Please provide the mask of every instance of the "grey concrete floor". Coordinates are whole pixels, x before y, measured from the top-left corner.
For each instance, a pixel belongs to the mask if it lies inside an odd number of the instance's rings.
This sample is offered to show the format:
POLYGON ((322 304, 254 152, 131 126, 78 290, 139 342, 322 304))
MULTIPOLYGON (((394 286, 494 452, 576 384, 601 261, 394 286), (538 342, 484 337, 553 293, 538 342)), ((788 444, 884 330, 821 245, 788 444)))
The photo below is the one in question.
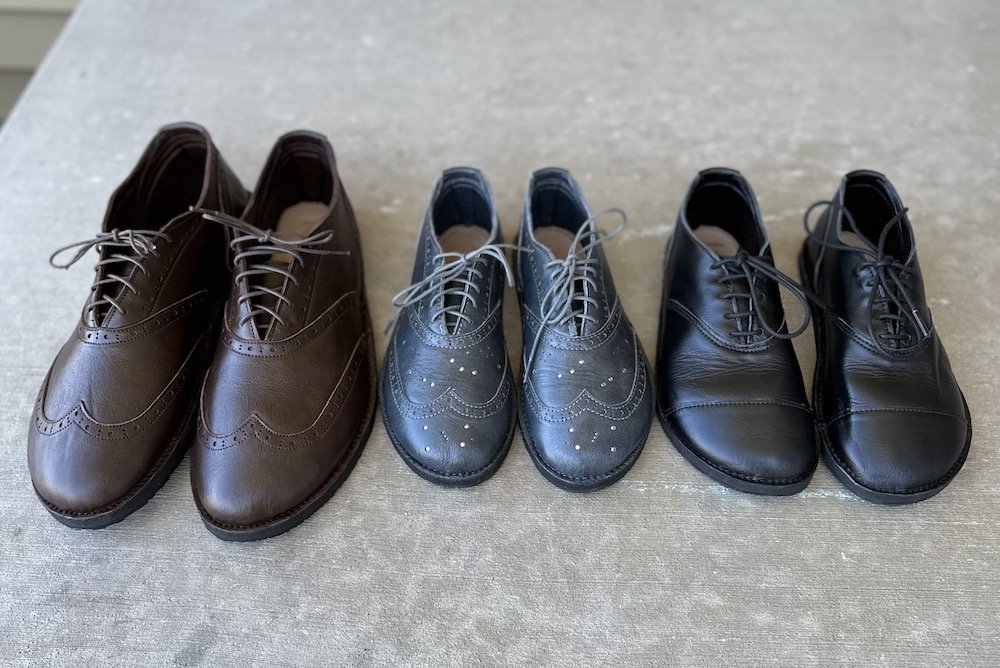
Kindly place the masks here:
MULTIPOLYGON (((1000 207, 1000 3, 968 2, 519 2, 129 1, 91 0, 80 8, 0 134, 0 304, 5 315, 0 349, 0 664, 135 665, 581 665, 996 665, 1000 641, 998 386, 1000 362, 998 211, 1000 207), (104 532, 73 532, 51 520, 33 495, 24 457, 28 418, 41 379, 77 316, 92 276, 84 266, 58 273, 45 263, 54 247, 95 234, 108 196, 159 125, 181 118, 203 122, 249 187, 278 134, 302 126, 330 135, 362 228, 371 308, 379 326, 390 314, 389 297, 408 280, 418 225, 430 185, 441 169, 458 163, 479 166, 492 178, 508 238, 514 234, 524 187, 531 169, 555 163, 574 170, 595 208, 623 206, 633 225, 606 248, 625 302, 647 348, 654 351, 662 253, 683 193, 697 169, 719 163, 743 169, 757 189, 782 269, 793 273, 803 208, 832 194, 842 172, 861 166, 886 171, 910 207, 936 322, 971 407, 975 432, 968 464, 946 492, 914 507, 886 508, 856 500, 822 466, 807 491, 790 499, 759 498, 729 491, 696 472, 669 445, 657 424, 633 472, 607 491, 581 497, 557 490, 538 475, 518 438, 499 474, 477 489, 446 492, 412 475, 393 450, 379 421, 353 477, 318 514, 288 535, 253 545, 224 544, 203 529, 192 499, 186 461, 146 508, 104 532)), ((509 291, 506 317, 512 354, 521 351, 515 298, 509 291)), ((811 336, 796 341, 808 380, 814 357, 811 336)))

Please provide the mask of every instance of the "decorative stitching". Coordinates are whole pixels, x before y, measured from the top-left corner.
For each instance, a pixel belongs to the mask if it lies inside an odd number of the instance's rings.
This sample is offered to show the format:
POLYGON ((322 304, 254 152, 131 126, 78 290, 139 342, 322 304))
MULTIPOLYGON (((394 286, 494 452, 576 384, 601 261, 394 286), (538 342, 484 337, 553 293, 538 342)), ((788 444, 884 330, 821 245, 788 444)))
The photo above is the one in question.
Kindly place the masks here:
POLYGON ((147 408, 134 418, 120 423, 102 423, 90 415, 82 401, 56 421, 44 417, 43 401, 51 375, 47 376, 36 400, 34 415, 34 425, 37 433, 48 436, 59 432, 74 424, 91 437, 101 441, 123 440, 140 434, 153 424, 180 393, 183 386, 192 372, 192 366, 205 334, 198 338, 182 364, 171 380, 147 408))
POLYGON ((509 367, 506 355, 504 357, 504 367, 501 381, 493 397, 482 403, 473 403, 465 401, 452 387, 427 404, 418 404, 409 400, 406 396, 396 362, 395 347, 395 339, 387 352, 386 368, 389 374, 390 386, 397 408, 403 417, 411 419, 426 419, 450 410, 464 418, 481 419, 494 415, 502 410, 512 386, 511 375, 508 371, 509 367))
POLYGON ((792 408, 801 410, 811 414, 810 408, 806 405, 793 402, 778 400, 766 400, 752 401, 726 401, 708 402, 676 406, 662 412, 663 416, 665 417, 687 409, 722 406, 778 406, 792 408))
POLYGON ((304 448, 312 445, 330 430, 339 417, 357 378, 361 365, 363 354, 367 347, 367 338, 363 333, 355 345, 349 361, 320 412, 312 423, 306 428, 297 432, 288 433, 278 432, 268 425, 255 413, 250 416, 235 430, 227 434, 219 434, 211 431, 205 422, 204 393, 203 387, 198 432, 199 442, 208 450, 223 450, 246 442, 253 438, 260 444, 278 450, 291 450, 304 448), (272 442, 272 436, 276 437, 272 442))
POLYGON ((633 367, 636 371, 630 393, 623 401, 617 404, 610 404, 597 399, 585 387, 574 400, 561 407, 555 407, 545 404, 538 396, 529 377, 524 380, 522 390, 522 400, 529 409, 542 420, 546 422, 564 422, 574 419, 583 413, 588 412, 615 421, 624 421, 637 410, 643 399, 648 381, 645 361, 642 356, 638 342, 633 331, 633 344, 634 358, 633 367))
POLYGON ((232 331, 227 320, 220 341, 233 352, 243 356, 261 358, 275 358, 284 357, 294 352, 303 345, 311 341, 335 323, 345 313, 358 307, 359 300, 357 292, 351 291, 343 295, 322 314, 297 332, 284 339, 276 341, 265 341, 251 340, 240 337, 232 331))
POLYGON ((741 353, 767 351, 773 347, 776 339, 770 335, 753 344, 742 346, 722 338, 705 322, 696 314, 675 298, 670 298, 667 303, 667 309, 675 312, 690 322, 715 344, 730 350, 741 353))
POLYGON ((831 425, 836 422, 844 418, 852 415, 868 413, 888 412, 905 413, 913 413, 933 415, 950 418, 951 419, 965 422, 964 417, 960 417, 950 413, 926 409, 916 408, 894 407, 888 407, 886 408, 854 409, 849 409, 842 412, 836 416, 827 420, 827 425, 831 425))
POLYGON ((82 320, 78 323, 76 335, 79 340, 87 344, 100 346, 135 341, 165 328, 174 321, 195 310, 207 305, 209 294, 208 290, 202 290, 178 301, 148 316, 142 320, 131 325, 120 327, 92 327, 85 325, 82 320))

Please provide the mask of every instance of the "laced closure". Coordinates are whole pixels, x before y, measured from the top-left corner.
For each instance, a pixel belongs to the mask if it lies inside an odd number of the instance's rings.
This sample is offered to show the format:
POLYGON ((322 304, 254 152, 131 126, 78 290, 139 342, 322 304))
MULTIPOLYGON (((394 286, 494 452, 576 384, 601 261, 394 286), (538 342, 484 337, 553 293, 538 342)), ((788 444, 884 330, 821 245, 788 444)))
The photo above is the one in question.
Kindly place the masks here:
POLYGON ((248 307, 239 322, 241 326, 253 320, 261 338, 265 338, 272 323, 286 324, 279 312, 283 304, 287 305, 292 302, 284 293, 288 285, 299 285, 294 273, 295 267, 304 265, 304 255, 348 255, 350 251, 334 251, 320 248, 333 238, 333 231, 327 230, 301 239, 289 240, 274 236, 272 230, 264 230, 223 212, 200 210, 204 219, 221 224, 233 230, 235 236, 230 242, 230 247, 235 253, 233 260, 235 265, 246 264, 245 268, 235 274, 234 279, 239 289, 238 305, 248 307), (267 285, 262 281, 251 283, 250 279, 255 276, 261 277, 278 276, 284 279, 280 288, 276 289, 267 285), (287 265, 270 264, 265 261, 276 254, 285 254, 290 257, 287 265), (258 316, 271 316, 271 321, 265 326, 254 319, 258 316), (261 299, 273 298, 273 307, 261 299))
POLYGON ((904 221, 908 209, 904 208, 886 223, 876 244, 872 244, 861 231, 850 211, 836 202, 825 200, 813 203, 805 212, 803 223, 808 237, 824 248, 861 254, 865 258, 859 265, 857 271, 859 278, 870 277, 863 281, 864 288, 870 291, 868 318, 869 333, 878 348, 888 354, 905 347, 918 344, 930 336, 934 325, 925 323, 911 293, 914 270, 885 251, 885 247, 890 232, 904 221), (809 216, 819 206, 825 206, 841 213, 848 222, 852 232, 863 242, 864 248, 850 245, 818 236, 809 225, 809 216), (886 331, 876 332, 876 323, 882 323, 886 331))
POLYGON ((599 304, 590 292, 597 290, 596 278, 599 268, 599 260, 592 252, 596 247, 620 234, 629 223, 627 215, 621 208, 614 207, 603 210, 585 221, 575 235, 564 259, 555 259, 546 263, 543 269, 550 276, 551 284, 540 301, 540 322, 526 362, 524 371, 526 378, 531 370, 546 326, 576 325, 575 331, 582 331, 586 323, 598 324, 591 311, 599 304), (617 215, 621 220, 620 224, 609 233, 595 229, 597 220, 607 215, 617 215))
POLYGON ((92 248, 96 248, 99 254, 106 249, 129 249, 131 254, 115 252, 95 263, 95 279, 91 287, 91 296, 84 309, 84 319, 97 322, 101 307, 108 306, 124 315, 126 311, 104 286, 120 285, 134 294, 138 291, 127 277, 110 272, 110 267, 117 263, 125 263, 126 267, 130 264, 147 276, 148 272, 140 259, 156 254, 156 240, 170 241, 170 236, 160 231, 131 229, 127 230, 112 229, 98 234, 93 238, 66 245, 53 252, 49 259, 50 265, 56 268, 67 269, 81 259, 92 248), (76 248, 76 253, 67 261, 60 263, 55 259, 61 254, 76 248), (101 278, 101 270, 104 266, 109 268, 101 278))
POLYGON ((514 286, 514 274, 504 252, 507 248, 517 253, 526 249, 512 244, 497 243, 484 245, 469 253, 441 252, 434 255, 431 260, 435 267, 427 276, 394 295, 391 301, 395 311, 384 329, 385 335, 393 328, 405 308, 416 304, 428 296, 433 296, 430 316, 432 322, 442 319, 447 332, 450 318, 453 332, 462 321, 469 322, 470 318, 464 311, 469 303, 474 309, 478 304, 475 296, 481 291, 477 281, 484 277, 479 265, 488 257, 494 257, 504 269, 507 285, 514 286))
POLYGON ((741 250, 734 256, 722 257, 711 265, 711 269, 720 271, 719 283, 729 284, 729 291, 720 295, 721 299, 732 300, 738 304, 745 301, 747 310, 738 310, 725 313, 725 319, 736 321, 736 329, 729 330, 729 335, 738 338, 745 338, 747 344, 755 337, 767 334, 781 339, 790 340, 802 334, 808 327, 811 321, 810 296, 801 285, 779 270, 767 258, 741 250), (802 304, 805 314, 802 324, 793 332, 781 332, 781 327, 786 321, 774 327, 765 319, 761 305, 763 294, 757 289, 756 282, 757 278, 774 281, 788 289, 802 304), (737 281, 746 281, 747 292, 739 292, 733 284, 737 281), (747 329, 739 329, 745 318, 747 329))

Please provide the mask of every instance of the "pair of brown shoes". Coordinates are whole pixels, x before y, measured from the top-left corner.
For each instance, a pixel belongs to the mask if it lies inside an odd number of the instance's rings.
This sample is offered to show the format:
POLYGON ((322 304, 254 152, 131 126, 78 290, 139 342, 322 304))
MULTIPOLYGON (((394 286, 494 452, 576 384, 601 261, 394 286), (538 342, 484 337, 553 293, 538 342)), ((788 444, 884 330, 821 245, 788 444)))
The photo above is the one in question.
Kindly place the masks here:
POLYGON ((336 170, 333 149, 323 135, 299 131, 282 136, 273 149, 252 197, 223 160, 204 127, 177 123, 160 130, 131 174, 113 195, 99 235, 59 250, 52 264, 67 268, 94 247, 99 255, 92 289, 72 336, 59 352, 38 394, 28 440, 28 462, 35 490, 49 512, 61 522, 75 528, 104 528, 136 511, 163 485, 192 442, 192 485, 197 506, 208 529, 223 540, 251 540, 277 535, 304 520, 333 494, 351 472, 371 431, 376 400, 375 354, 363 282, 361 249, 354 214, 336 170))

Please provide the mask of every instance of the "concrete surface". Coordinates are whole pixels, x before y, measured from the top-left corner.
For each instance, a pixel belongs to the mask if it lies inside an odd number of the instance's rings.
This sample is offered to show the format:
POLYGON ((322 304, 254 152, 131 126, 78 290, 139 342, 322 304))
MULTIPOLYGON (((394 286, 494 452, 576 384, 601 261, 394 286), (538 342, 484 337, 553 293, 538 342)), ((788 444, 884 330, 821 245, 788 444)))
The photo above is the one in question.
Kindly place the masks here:
MULTIPOLYGON (((0 264, 3 268, 0 438, 0 665, 654 665, 996 665, 1000 643, 998 388, 1000 359, 998 211, 1000 207, 1000 6, 993 0, 973 2, 503 2, 282 2, 90 1, 80 8, 0 135, 0 264), (53 248, 96 233, 107 198, 159 124, 179 119, 202 121, 249 186, 275 137, 291 128, 308 127, 330 134, 361 222, 372 309, 380 326, 390 314, 389 298, 408 279, 420 215, 438 170, 457 163, 480 166, 494 182, 507 235, 513 236, 528 172, 549 163, 567 166, 579 177, 596 209, 620 204, 631 213, 632 227, 606 248, 627 306, 649 351, 654 348, 660 260, 680 199, 697 169, 719 163, 744 169, 757 189, 783 270, 793 272, 803 208, 831 195, 843 171, 868 166, 888 172, 911 209, 935 318, 971 407, 976 432, 967 466, 942 495, 913 507, 879 508, 852 497, 821 467, 807 491, 791 499, 765 499, 725 490, 694 470, 669 446, 657 424, 634 471, 609 490, 585 497, 563 493, 538 475, 518 438, 496 478, 473 490, 443 491, 412 474, 393 451, 379 422, 353 477, 315 518, 283 537, 251 545, 222 544, 203 529, 191 497, 186 461, 149 506, 107 531, 68 531, 49 517, 33 496, 24 455, 29 412, 43 375, 78 314, 92 275, 84 265, 62 273, 45 264, 53 248)), ((521 350, 513 291, 507 294, 511 351, 521 350)), ((808 377, 814 358, 810 336, 796 341, 808 377)))

